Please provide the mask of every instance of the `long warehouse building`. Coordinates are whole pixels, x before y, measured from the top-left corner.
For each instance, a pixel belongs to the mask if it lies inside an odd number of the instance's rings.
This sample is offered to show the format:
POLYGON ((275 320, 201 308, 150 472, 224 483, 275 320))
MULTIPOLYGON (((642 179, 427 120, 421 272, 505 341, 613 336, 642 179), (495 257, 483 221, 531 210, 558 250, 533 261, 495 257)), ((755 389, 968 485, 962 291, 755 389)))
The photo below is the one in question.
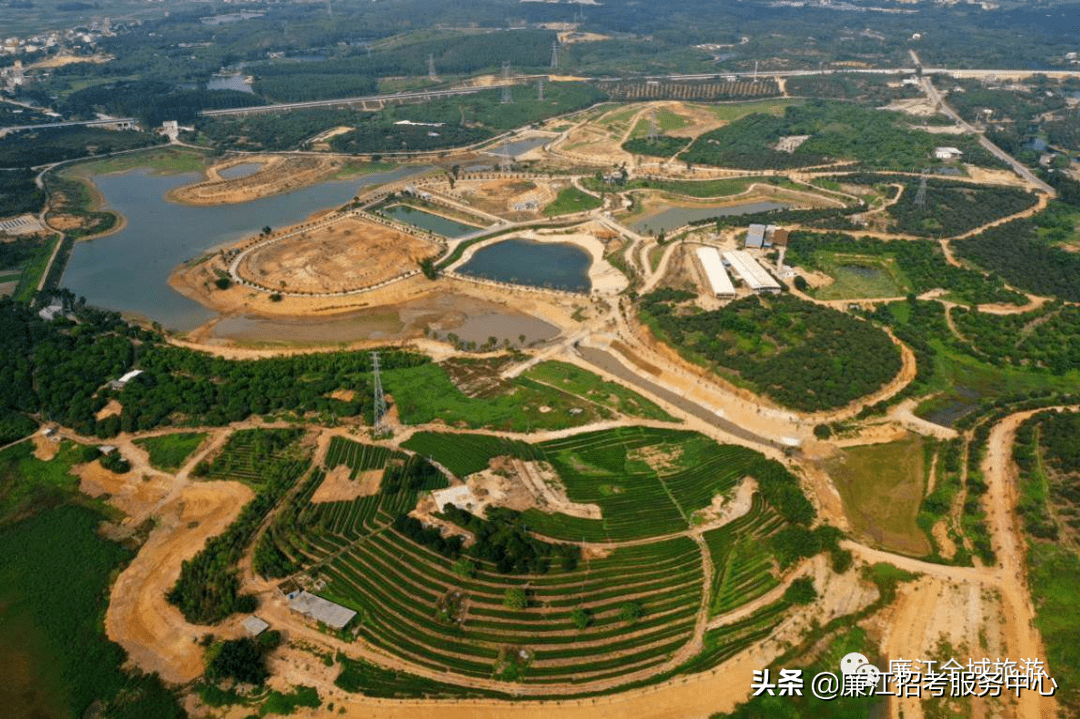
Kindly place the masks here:
POLYGON ((727 272, 724 268, 719 251, 713 247, 699 247, 695 251, 713 292, 717 297, 728 298, 736 296, 735 289, 727 272))
POLYGON ((779 293, 782 287, 747 251, 735 250, 723 253, 723 258, 744 283, 755 292, 764 292, 779 293))

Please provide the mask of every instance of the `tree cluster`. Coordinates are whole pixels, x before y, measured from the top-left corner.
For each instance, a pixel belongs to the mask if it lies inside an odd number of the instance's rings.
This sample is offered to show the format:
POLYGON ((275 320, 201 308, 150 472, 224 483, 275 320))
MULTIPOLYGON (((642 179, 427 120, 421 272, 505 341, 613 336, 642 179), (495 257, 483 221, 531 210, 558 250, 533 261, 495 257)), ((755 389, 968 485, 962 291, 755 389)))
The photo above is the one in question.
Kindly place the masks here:
POLYGON ((873 325, 828 308, 783 295, 766 299, 755 296, 739 299, 715 311, 693 311, 664 300, 664 294, 653 293, 642 298, 641 309, 669 343, 716 368, 736 374, 758 391, 790 407, 806 411, 817 411, 842 406, 881 387, 901 369, 901 353, 885 333, 873 325))

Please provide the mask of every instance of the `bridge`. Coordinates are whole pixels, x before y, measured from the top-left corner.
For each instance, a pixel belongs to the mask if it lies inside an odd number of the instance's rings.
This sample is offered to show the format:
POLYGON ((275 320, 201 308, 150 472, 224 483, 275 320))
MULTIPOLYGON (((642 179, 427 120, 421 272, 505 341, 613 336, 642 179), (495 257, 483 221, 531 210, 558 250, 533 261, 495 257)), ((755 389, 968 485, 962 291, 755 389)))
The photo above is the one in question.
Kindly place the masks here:
POLYGON ((32 130, 75 127, 101 127, 114 130, 131 130, 140 129, 136 118, 109 118, 84 121, 72 121, 16 126, 0 128, 0 137, 10 133, 32 130))
MULTIPOLYGON (((422 101, 438 98, 474 94, 515 84, 513 81, 485 86, 475 86, 447 88, 333 99, 232 108, 208 110, 200 112, 201 117, 214 117, 273 113, 315 108, 342 107, 368 103, 383 104, 397 102, 422 101)), ((518 81, 526 78, 519 76, 518 81)))

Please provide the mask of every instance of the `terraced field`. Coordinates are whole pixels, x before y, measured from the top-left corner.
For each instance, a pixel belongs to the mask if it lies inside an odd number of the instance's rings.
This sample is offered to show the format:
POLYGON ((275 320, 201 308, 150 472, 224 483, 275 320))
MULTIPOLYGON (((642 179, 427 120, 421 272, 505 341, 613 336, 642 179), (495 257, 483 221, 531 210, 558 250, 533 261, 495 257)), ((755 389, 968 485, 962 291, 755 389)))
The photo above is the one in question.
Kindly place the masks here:
MULTIPOLYGON (((779 582, 767 539, 787 522, 756 493, 748 513, 719 528, 695 531, 695 512, 710 505, 715 494, 734 490, 760 455, 741 447, 723 446, 689 431, 632 427, 585 433, 534 444, 490 435, 420 432, 402 444, 403 450, 332 438, 323 470, 346 465, 353 474, 383 469, 379 493, 347 501, 311 503, 326 471, 313 473, 264 534, 257 553, 269 558, 264 575, 315 581, 316 593, 359 612, 351 630, 359 641, 443 676, 510 682, 520 685, 595 692, 608 684, 707 668, 772 630, 787 606, 774 605, 734 625, 707 632, 701 654, 686 651, 708 616, 723 614, 765 593, 779 582), (472 545, 446 552, 436 532, 421 541, 400 521, 426 492, 449 485, 428 459, 462 478, 487 467, 490 459, 501 456, 545 462, 557 473, 569 501, 599 505, 603 519, 586 519, 532 509, 520 513, 501 509, 476 525, 504 532, 523 531, 544 541, 584 543, 579 560, 548 564, 534 573, 514 573, 486 558, 472 545)), ((382 682, 378 672, 345 667, 342 681, 350 687, 382 682)))

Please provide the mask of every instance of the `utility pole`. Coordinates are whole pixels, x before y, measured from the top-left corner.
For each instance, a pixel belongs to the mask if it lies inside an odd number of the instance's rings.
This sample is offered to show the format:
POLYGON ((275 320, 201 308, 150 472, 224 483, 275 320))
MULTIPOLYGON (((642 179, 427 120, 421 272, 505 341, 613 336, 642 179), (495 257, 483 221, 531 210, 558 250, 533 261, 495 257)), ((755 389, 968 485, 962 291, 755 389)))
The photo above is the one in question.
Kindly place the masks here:
POLYGON ((370 356, 372 356, 374 393, 373 433, 376 437, 382 435, 386 428, 382 422, 383 418, 387 411, 387 407, 383 388, 381 378, 378 352, 373 351, 370 356))

